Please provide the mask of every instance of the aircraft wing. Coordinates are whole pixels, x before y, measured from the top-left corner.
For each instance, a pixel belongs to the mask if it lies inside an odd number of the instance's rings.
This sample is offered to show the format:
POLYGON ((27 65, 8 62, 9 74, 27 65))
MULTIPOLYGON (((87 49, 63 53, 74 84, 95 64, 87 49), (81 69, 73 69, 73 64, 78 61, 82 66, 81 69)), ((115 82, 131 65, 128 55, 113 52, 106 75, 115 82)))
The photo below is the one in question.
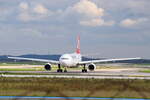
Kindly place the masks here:
POLYGON ((26 60, 33 61, 44 62, 54 64, 59 64, 59 61, 51 60, 41 59, 29 58, 17 57, 9 57, 7 58, 18 60, 26 60))
POLYGON ((135 57, 137 58, 124 58, 114 59, 110 59, 98 60, 94 60, 86 61, 82 61, 78 63, 80 65, 94 63, 101 63, 110 62, 121 61, 134 60, 142 59, 139 57, 135 57))

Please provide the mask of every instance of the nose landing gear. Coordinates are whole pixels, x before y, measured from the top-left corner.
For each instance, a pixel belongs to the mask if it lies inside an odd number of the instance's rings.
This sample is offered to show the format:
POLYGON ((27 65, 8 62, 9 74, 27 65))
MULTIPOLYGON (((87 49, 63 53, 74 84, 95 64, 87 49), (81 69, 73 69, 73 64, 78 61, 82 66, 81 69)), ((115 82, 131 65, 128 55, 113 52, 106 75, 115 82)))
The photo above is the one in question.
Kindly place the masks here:
POLYGON ((86 66, 84 63, 84 66, 82 70, 83 74, 85 72, 87 72, 87 70, 85 66, 86 66))
MULTIPOLYGON (((57 72, 63 72, 63 69, 62 71, 61 67, 59 63, 58 66, 57 72)), ((67 67, 65 67, 64 70, 64 72, 67 72, 67 67)))

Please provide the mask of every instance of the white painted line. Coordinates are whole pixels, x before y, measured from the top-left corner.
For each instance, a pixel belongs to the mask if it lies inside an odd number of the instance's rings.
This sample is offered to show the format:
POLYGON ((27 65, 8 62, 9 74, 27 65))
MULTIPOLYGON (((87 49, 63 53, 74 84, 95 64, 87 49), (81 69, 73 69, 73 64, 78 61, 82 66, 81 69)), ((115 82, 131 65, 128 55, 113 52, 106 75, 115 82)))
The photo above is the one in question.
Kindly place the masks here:
POLYGON ((74 76, 68 75, 70 76, 64 75, 0 75, 0 77, 31 77, 40 78, 44 77, 49 78, 84 78, 91 79, 89 78, 100 79, 145 79, 150 80, 150 77, 135 77, 121 76, 74 76))

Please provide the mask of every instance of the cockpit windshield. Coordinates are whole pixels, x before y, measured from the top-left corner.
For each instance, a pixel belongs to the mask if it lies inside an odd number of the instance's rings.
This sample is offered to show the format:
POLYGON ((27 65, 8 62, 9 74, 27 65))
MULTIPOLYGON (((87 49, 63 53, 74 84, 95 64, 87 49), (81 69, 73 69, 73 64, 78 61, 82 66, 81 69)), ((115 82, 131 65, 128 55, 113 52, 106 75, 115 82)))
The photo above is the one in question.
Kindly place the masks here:
POLYGON ((63 60, 68 60, 70 58, 60 58, 63 60))

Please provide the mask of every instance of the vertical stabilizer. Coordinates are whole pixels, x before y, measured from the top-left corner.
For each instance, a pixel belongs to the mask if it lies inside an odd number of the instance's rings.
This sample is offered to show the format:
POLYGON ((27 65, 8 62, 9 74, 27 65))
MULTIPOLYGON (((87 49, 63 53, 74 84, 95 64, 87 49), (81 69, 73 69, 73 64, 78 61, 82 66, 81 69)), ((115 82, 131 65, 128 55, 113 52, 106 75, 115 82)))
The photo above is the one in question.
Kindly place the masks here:
POLYGON ((77 37, 77 42, 76 53, 79 54, 80 54, 80 36, 77 37))

